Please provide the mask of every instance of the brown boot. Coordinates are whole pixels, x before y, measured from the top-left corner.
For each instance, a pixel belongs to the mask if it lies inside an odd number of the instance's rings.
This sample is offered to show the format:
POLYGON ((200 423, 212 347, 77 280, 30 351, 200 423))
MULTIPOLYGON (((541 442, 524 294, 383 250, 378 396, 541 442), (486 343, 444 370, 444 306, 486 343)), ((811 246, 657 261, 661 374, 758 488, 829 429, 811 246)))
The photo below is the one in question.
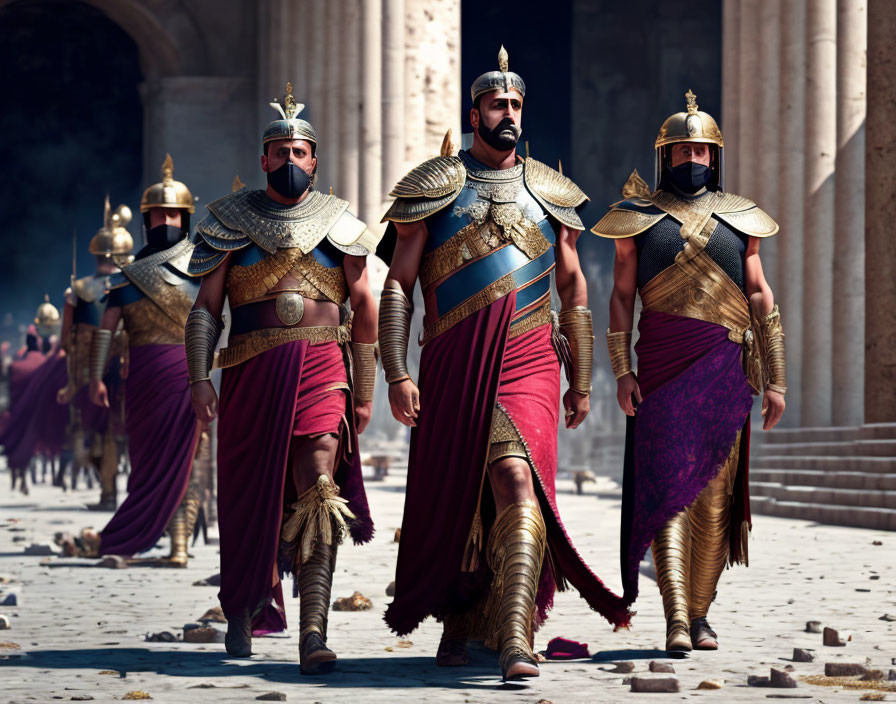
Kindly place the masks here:
POLYGON ((499 660, 504 681, 516 680, 539 675, 537 660, 532 648, 536 593, 544 555, 546 540, 546 528, 538 506, 531 502, 521 502, 508 505, 496 519, 489 538, 488 554, 489 564, 494 574, 491 595, 496 607, 492 614, 498 638, 499 660))
POLYGON ((227 631, 225 637, 225 647, 227 654, 233 657, 242 658, 252 656, 251 644, 252 638, 251 625, 252 619, 247 609, 236 614, 227 614, 227 631))
POLYGON ((466 623, 466 618, 462 615, 448 614, 443 621, 443 631, 436 655, 436 665, 443 667, 450 667, 463 666, 469 663, 470 655, 467 647, 468 633, 466 623))

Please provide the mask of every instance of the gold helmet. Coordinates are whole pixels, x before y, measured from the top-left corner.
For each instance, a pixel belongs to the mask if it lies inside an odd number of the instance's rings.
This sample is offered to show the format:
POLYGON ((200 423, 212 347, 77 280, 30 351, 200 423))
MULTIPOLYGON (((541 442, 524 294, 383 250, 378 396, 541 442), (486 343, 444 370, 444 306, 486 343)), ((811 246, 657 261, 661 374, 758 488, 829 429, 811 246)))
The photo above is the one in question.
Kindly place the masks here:
POLYGON ((90 253, 99 256, 111 257, 117 263, 126 261, 133 248, 133 238, 126 228, 132 218, 131 210, 125 205, 120 205, 115 211, 111 210, 108 194, 105 199, 104 212, 104 225, 91 240, 89 247, 90 253))
POLYGON ((38 306, 34 320, 35 325, 39 334, 44 337, 57 333, 60 322, 60 315, 59 311, 50 301, 49 295, 45 293, 44 302, 38 306))
POLYGON ((144 191, 140 205, 140 212, 145 213, 155 207, 182 209, 192 214, 195 210, 193 195, 185 184, 173 179, 173 162, 171 154, 167 154, 161 168, 162 181, 152 185, 144 191))
POLYGON ((667 118, 662 125, 655 141, 656 161, 655 184, 659 185, 666 160, 667 147, 674 144, 686 142, 695 143, 705 143, 711 145, 712 159, 712 167, 718 189, 722 190, 723 170, 722 151, 724 147, 723 135, 714 118, 707 113, 699 110, 696 101, 696 95, 689 89, 686 94, 686 111, 676 113, 667 118))
POLYGON ((263 148, 270 142, 280 140, 293 140, 297 139, 309 141, 316 152, 317 138, 315 129, 310 123, 303 119, 297 117, 305 107, 303 103, 298 103, 294 97, 292 84, 288 82, 281 102, 277 99, 269 104, 281 115, 281 119, 274 120, 267 125, 263 133, 262 144, 263 148))

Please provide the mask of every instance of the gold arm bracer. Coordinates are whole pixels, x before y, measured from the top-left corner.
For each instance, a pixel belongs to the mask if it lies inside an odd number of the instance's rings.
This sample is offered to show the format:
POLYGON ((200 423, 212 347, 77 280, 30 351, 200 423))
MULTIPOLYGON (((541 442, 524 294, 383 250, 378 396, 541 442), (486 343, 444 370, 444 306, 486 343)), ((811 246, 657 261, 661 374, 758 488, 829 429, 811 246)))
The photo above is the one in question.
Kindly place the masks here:
POLYGON ((111 346, 113 334, 112 331, 104 329, 98 329, 93 332, 91 341, 89 361, 89 373, 91 382, 102 379, 111 346))
POLYGON ((583 306, 577 306, 570 309, 561 311, 559 315, 559 324, 561 333, 567 338, 570 348, 573 366, 571 383, 570 388, 583 395, 589 395, 591 391, 594 341, 591 311, 583 306))
POLYGON ((412 311, 412 306, 399 283, 388 279, 381 295, 378 324, 380 349, 386 381, 390 384, 410 379, 406 361, 412 311))
POLYGON ((209 375, 213 361, 214 351, 223 327, 221 321, 217 320, 206 308, 197 308, 190 311, 185 328, 185 347, 190 384, 210 379, 209 375))
POLYGON ((763 359, 766 370, 766 388, 783 394, 787 392, 786 381, 786 361, 785 356, 784 333, 780 318, 780 311, 776 303, 771 312, 760 319, 760 341, 763 359))
POLYGON ((376 377, 376 343, 363 343, 353 341, 351 344, 353 372, 353 388, 355 400, 364 403, 373 401, 376 377))
POLYGON ((606 334, 610 360, 611 365, 615 378, 618 379, 632 372, 631 359, 631 345, 632 331, 626 331, 612 332, 608 329, 606 334))

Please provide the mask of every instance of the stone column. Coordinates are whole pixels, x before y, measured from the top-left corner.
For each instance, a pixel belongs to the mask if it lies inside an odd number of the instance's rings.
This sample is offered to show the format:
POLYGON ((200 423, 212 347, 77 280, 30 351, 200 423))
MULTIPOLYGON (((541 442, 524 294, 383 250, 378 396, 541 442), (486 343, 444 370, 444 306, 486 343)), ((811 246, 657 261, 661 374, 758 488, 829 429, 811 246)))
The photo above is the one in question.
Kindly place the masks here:
POLYGON ((832 297, 834 241, 834 172, 837 141, 836 118, 836 32, 837 10, 836 0, 814 0, 807 5, 807 67, 805 123, 806 127, 806 190, 805 207, 804 316, 806 335, 803 341, 802 420, 805 426, 829 426, 832 419, 832 297))
POLYGON ((736 161, 738 168, 736 188, 731 191, 757 201, 755 150, 758 146, 759 128, 761 122, 758 113, 760 87, 759 82, 759 53, 757 49, 761 38, 760 15, 760 0, 741 0, 739 22, 740 33, 739 42, 740 53, 739 68, 739 107, 740 117, 737 135, 730 135, 737 156, 736 161))
POLYGON ((360 218, 370 225, 378 223, 382 215, 383 195, 381 186, 382 166, 382 63, 381 38, 382 0, 361 0, 361 77, 362 81, 361 134, 361 152, 363 161, 360 177, 360 218))
POLYGON ((313 124, 320 124, 324 114, 324 86, 326 78, 326 69, 325 65, 327 32, 326 31, 326 0, 310 0, 307 4, 307 25, 311 32, 306 35, 310 51, 309 64, 311 72, 309 86, 308 99, 300 101, 306 104, 306 112, 302 115, 313 124))
MULTIPOLYGON (((425 124, 425 115, 423 94, 424 88, 424 68, 422 64, 423 10, 421 0, 406 0, 404 81, 405 89, 404 107, 405 111, 405 162, 412 166, 417 164, 421 146, 424 142, 425 124)), ((386 188, 391 188, 395 184, 388 184, 386 188)))
MULTIPOLYGON (((742 154, 750 154, 748 166, 757 178, 754 189, 758 205, 776 219, 779 215, 779 171, 778 142, 779 134, 776 129, 766 129, 769 119, 776 123, 780 110, 780 67, 781 3, 777 0, 761 0, 760 13, 758 94, 756 104, 759 113, 753 118, 758 128, 755 132, 756 144, 743 146, 742 154)), ((776 236, 762 242, 760 252, 764 273, 768 282, 774 290, 779 282, 778 241, 776 236)))
POLYGON ((775 297, 780 306, 786 337, 787 356, 789 361, 787 372, 788 391, 787 408, 781 423, 788 427, 797 427, 801 424, 803 321, 804 197, 806 42, 805 18, 806 12, 805 0, 792 0, 782 5, 781 19, 780 76, 780 111, 779 148, 780 187, 778 212, 780 231, 776 238, 778 242, 778 281, 774 290, 775 297))
POLYGON ((405 0, 384 0, 383 5, 383 145, 382 184, 384 192, 390 190, 404 174, 405 168, 404 148, 405 134, 404 86, 405 70, 405 0))
POLYGON ((341 188, 337 195, 350 202, 350 209, 355 213, 359 212, 359 170, 362 166, 359 161, 360 119, 360 17, 361 11, 360 0, 343 0, 343 26, 341 26, 339 91, 341 95, 340 122, 340 137, 342 141, 339 157, 339 167, 341 188))
POLYGON ((862 0, 838 0, 837 27, 837 136, 834 261, 833 272, 833 424, 838 425, 861 425, 864 411, 865 263, 864 259, 865 123, 867 24, 866 3, 862 0))
MULTIPOLYGON (((735 140, 739 137, 739 125, 740 111, 739 88, 740 37, 739 28, 740 10, 738 0, 724 0, 722 15, 723 25, 722 52, 723 67, 721 128, 724 137, 735 140)), ((737 148, 733 145, 724 147, 725 159, 725 187, 732 192, 737 192, 737 148)))
POLYGON ((338 196, 343 190, 339 167, 342 144, 340 132, 341 122, 339 115, 343 97, 337 87, 340 80, 340 55, 343 49, 342 42, 342 2, 328 2, 326 6, 326 43, 323 54, 325 66, 324 73, 323 118, 314 126, 321 140, 321 154, 318 165, 321 178, 318 187, 321 192, 328 193, 331 187, 338 196))
POLYGON ((865 323, 865 423, 896 422, 896 305, 896 238, 893 233, 893 213, 896 208, 896 122, 893 117, 896 113, 896 44, 892 41, 896 33, 896 4, 888 0, 869 0, 868 5, 868 69, 867 78, 865 242, 866 251, 865 268, 866 296, 865 323))

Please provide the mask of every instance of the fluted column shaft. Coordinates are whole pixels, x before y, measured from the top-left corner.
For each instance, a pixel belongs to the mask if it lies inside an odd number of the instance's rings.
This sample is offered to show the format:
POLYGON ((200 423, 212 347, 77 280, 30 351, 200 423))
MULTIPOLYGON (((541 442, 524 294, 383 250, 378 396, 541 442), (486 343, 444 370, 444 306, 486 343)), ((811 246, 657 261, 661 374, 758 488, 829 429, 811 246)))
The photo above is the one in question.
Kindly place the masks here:
POLYGON ((405 112, 404 108, 405 88, 405 0, 383 0, 383 147, 382 180, 384 190, 391 189, 404 174, 405 168, 404 150, 405 132, 405 112))
POLYGON ((364 163, 360 176, 360 218, 370 224, 380 221, 383 200, 381 172, 382 150, 382 63, 381 40, 382 0, 362 0, 361 25, 361 56, 362 98, 361 147, 364 163))
POLYGON ((832 418, 832 297, 834 241, 834 171, 837 142, 835 101, 836 97, 836 29, 837 11, 836 0, 813 0, 807 7, 807 40, 806 125, 806 174, 804 273, 805 306, 804 317, 807 335, 803 338, 802 363, 803 424, 809 426, 829 426, 832 418))
POLYGON ((892 41, 896 33, 896 4, 888 0, 869 0, 868 5, 868 71, 867 76, 865 246, 866 343, 865 356, 865 423, 896 422, 896 305, 896 238, 893 234, 893 213, 896 206, 896 122, 893 118, 896 113, 896 44, 892 41))
POLYGON ((760 0, 741 0, 739 22, 740 33, 739 40, 740 55, 739 68, 739 106, 741 117, 736 135, 730 135, 731 146, 737 154, 736 162, 738 166, 736 183, 730 190, 753 200, 758 200, 755 152, 758 145, 760 119, 752 106, 757 106, 759 102, 759 43, 761 35, 760 26, 760 0))
POLYGON ((865 0, 838 0, 837 31, 837 136, 834 261, 833 276, 833 424, 838 425, 858 425, 862 423, 864 412, 865 264, 864 260, 865 156, 865 137, 867 16, 865 0))
MULTIPOLYGON (((723 135, 733 139, 739 136, 740 107, 739 90, 740 37, 739 28, 740 13, 738 0, 724 0, 722 17, 723 23, 722 57, 723 62, 722 103, 721 128, 723 135)), ((737 160, 738 152, 736 148, 725 147, 725 189, 736 193, 738 165, 737 160)))
POLYGON ((343 25, 340 29, 342 40, 340 44, 340 72, 338 84, 340 88, 341 102, 339 119, 341 124, 340 129, 341 148, 339 152, 339 180, 341 187, 337 195, 348 201, 353 212, 359 212, 359 171, 363 166, 359 163, 360 119, 361 102, 360 97, 361 78, 360 71, 360 17, 361 13, 360 0, 343 0, 343 25))
MULTIPOLYGON (((779 217, 779 171, 778 130, 764 128, 764 116, 775 116, 779 114, 780 94, 780 38, 781 4, 779 0, 761 0, 760 11, 759 58, 758 92, 757 99, 758 110, 756 144, 742 145, 751 156, 749 165, 757 177, 754 194, 759 206, 774 218, 779 217)), ((772 237, 762 242, 760 255, 765 276, 774 291, 779 281, 778 237, 772 237)))

